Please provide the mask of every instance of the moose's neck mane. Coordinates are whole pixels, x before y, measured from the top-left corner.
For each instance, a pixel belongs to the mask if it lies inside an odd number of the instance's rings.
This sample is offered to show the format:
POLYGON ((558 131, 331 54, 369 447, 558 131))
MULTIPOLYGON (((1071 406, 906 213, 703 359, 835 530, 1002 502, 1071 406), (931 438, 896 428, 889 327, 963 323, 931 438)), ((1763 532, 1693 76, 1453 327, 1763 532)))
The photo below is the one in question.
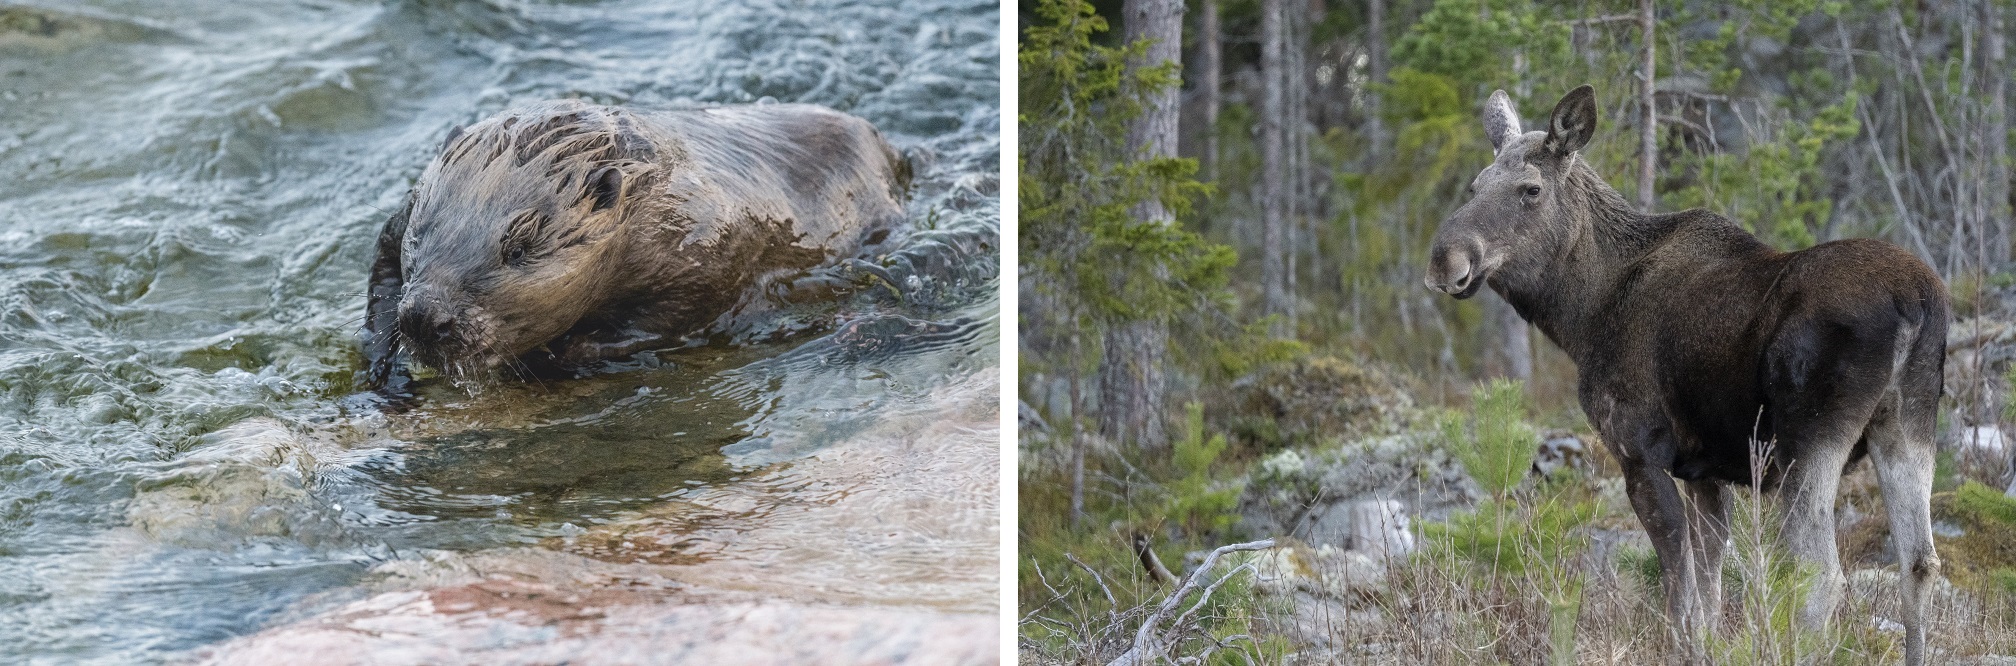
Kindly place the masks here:
POLYGON ((1605 332, 1597 315, 1627 268, 1671 234, 1678 219, 1676 215, 1646 215, 1638 212, 1591 167, 1578 154, 1573 155, 1560 188, 1560 202, 1568 219, 1561 233, 1554 256, 1542 265, 1505 271, 1493 276, 1492 285, 1525 319, 1535 325, 1580 364, 1589 342, 1605 332))

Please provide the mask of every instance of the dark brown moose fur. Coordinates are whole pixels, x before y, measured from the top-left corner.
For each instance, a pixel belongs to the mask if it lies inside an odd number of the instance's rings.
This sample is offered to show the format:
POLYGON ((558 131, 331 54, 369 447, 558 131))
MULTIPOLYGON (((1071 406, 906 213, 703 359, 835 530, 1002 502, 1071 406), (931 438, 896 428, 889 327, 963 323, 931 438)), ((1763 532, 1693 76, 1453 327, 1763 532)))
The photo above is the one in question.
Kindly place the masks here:
POLYGON ((1889 243, 1865 239, 1830 242, 1796 252, 1777 252, 1719 214, 1700 210, 1648 216, 1633 210, 1577 153, 1594 132, 1597 115, 1591 88, 1582 85, 1559 101, 1545 131, 1525 132, 1502 90, 1491 96, 1484 123, 1498 154, 1472 183, 1472 197, 1441 226, 1433 242, 1427 285, 1465 299, 1487 284, 1568 354, 1580 369, 1579 402, 1623 467, 1629 498, 1657 551, 1669 615, 1688 654, 1698 654, 1700 632, 1715 628, 1719 617, 1721 560, 1728 533, 1727 484, 1750 484, 1752 439, 1773 444, 1761 486, 1775 490, 1781 509, 1780 536, 1794 555, 1821 574, 1801 616, 1804 627, 1824 627, 1841 593, 1842 576, 1835 539, 1833 509, 1843 468, 1866 455, 1875 465, 1901 564, 1907 663, 1923 664, 1925 592, 1939 565, 1930 534, 1929 503, 1948 305, 1942 281, 1921 260, 1889 243))
POLYGON ((680 336, 709 330, 758 303, 769 285, 860 252, 865 244, 886 242, 899 217, 908 168, 868 122, 822 107, 786 104, 648 112, 561 99, 513 109, 452 133, 379 237, 363 331, 370 388, 404 385, 401 351, 453 375, 466 375, 504 364, 518 369, 536 350, 539 365, 574 365, 671 344, 680 336))

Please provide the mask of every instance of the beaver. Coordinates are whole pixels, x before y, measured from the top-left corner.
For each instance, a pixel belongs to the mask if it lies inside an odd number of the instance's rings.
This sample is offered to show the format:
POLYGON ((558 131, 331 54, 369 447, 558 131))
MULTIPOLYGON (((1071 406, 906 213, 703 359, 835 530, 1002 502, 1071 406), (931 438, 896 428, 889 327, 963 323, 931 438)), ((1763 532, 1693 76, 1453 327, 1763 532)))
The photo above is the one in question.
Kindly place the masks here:
POLYGON ((770 104, 677 110, 641 110, 561 100, 518 107, 451 133, 378 237, 362 334, 367 367, 361 380, 367 389, 399 391, 409 380, 401 359, 406 356, 458 378, 502 368, 571 367, 672 345, 681 338, 718 329, 745 311, 761 307, 766 289, 888 242, 898 226, 909 175, 907 163, 866 120, 813 105, 770 104))

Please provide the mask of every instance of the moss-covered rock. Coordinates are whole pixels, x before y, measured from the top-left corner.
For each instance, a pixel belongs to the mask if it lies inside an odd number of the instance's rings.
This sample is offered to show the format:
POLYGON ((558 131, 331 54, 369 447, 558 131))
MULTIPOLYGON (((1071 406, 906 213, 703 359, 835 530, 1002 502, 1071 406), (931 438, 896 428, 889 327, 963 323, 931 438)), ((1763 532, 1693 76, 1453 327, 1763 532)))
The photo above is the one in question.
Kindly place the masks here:
POLYGON ((1412 409, 1413 403, 1396 378, 1380 370, 1333 357, 1313 356, 1268 366, 1232 384, 1230 398, 1214 409, 1213 422, 1226 424, 1239 444, 1265 452, 1292 445, 1308 445, 1327 440, 1346 439, 1382 433, 1412 409))
POLYGON ((2016 571, 2010 568, 2016 564, 2016 499, 1977 482, 1969 481, 1950 493, 1937 493, 1932 501, 1935 520, 1949 521, 1960 528, 1959 536, 1937 538, 1936 546, 1943 562, 1943 574, 1956 585, 1982 594, 2004 596, 2016 590, 2016 571))

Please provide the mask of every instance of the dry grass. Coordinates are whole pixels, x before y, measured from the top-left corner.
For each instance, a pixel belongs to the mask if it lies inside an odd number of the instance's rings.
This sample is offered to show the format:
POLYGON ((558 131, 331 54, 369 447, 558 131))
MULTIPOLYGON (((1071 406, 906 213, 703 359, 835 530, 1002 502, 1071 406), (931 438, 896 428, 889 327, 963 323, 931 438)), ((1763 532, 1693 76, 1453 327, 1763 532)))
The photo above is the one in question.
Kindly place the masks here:
MULTIPOLYGON (((1353 592, 1324 594, 1323 584, 1343 571, 1306 571, 1315 583, 1285 590, 1232 590, 1161 663, 1198 664, 1682 664, 1664 617, 1655 561, 1629 510, 1602 489, 1613 482, 1593 476, 1522 490, 1496 510, 1487 504, 1469 523, 1477 534, 1449 528, 1463 521, 1422 525, 1423 551, 1390 565, 1383 585, 1354 586, 1353 592), (1586 519, 1562 519, 1579 506, 1592 510, 1586 519)), ((1808 578, 1774 543, 1770 505, 1739 489, 1733 511, 1732 540, 1726 563, 1721 626, 1703 643, 1710 664, 1893 664, 1902 662, 1895 567, 1857 569, 1849 556, 1849 587, 1827 633, 1798 631, 1794 622, 1808 578)), ((1934 664, 2000 663, 1981 657, 2016 654, 2016 596, 1939 584, 1928 609, 1928 636, 1934 664)), ((1103 664, 1123 653, 1157 598, 1150 594, 1139 606, 1074 616, 1049 613, 1063 604, 1036 604, 1023 621, 1023 663, 1103 664)), ((1055 590, 1058 600, 1099 590, 1055 590)), ((1880 504, 1862 510, 1881 516, 1880 504)))

